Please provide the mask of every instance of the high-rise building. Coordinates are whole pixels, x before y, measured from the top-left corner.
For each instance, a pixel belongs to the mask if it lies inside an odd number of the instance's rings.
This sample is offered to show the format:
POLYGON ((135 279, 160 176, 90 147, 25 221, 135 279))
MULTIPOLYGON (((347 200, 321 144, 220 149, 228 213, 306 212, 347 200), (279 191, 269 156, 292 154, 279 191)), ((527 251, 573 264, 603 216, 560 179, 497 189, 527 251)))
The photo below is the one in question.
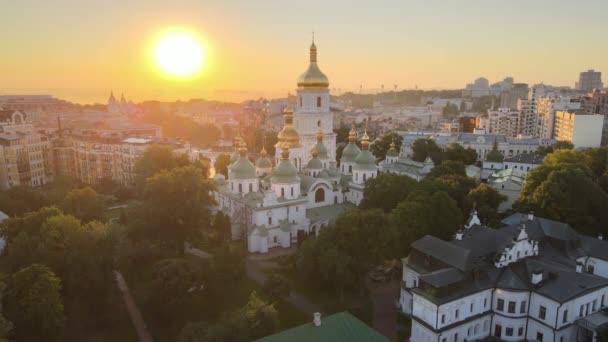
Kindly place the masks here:
POLYGON ((490 90, 489 81, 485 78, 482 77, 477 79, 471 84, 467 84, 463 92, 463 97, 480 98, 478 97, 486 96, 490 95, 490 90))
POLYGON ((581 108, 581 103, 578 98, 564 97, 541 97, 536 100, 537 122, 535 137, 548 139, 553 138, 554 134, 553 134, 555 122, 555 112, 559 110, 563 111, 572 110, 577 110, 581 108))
POLYGON ((575 87, 577 90, 584 91, 588 92, 594 89, 599 89, 603 88, 603 84, 601 78, 601 72, 597 71, 597 72, 592 69, 588 70, 588 71, 580 73, 578 82, 576 82, 575 87))
POLYGON ((516 137, 519 135, 520 127, 520 112, 516 110, 511 110, 508 108, 498 108, 498 110, 488 110, 488 114, 487 118, 480 118, 478 128, 483 128, 489 134, 495 134, 504 135, 508 137, 516 137))
POLYGON ((605 115, 603 116, 605 117, 602 137, 602 145, 608 145, 608 90, 603 90, 596 89, 581 98, 581 108, 588 113, 605 115))
POLYGON ((597 147, 601 145, 602 132, 604 121, 604 116, 599 114, 591 114, 580 110, 578 111, 557 111, 555 115, 555 121, 554 138, 558 140, 570 141, 576 148, 593 147, 597 147))
POLYGON ((500 107, 513 109, 517 108, 517 103, 519 99, 527 99, 529 89, 527 84, 523 83, 515 83, 513 87, 508 90, 501 93, 500 103, 500 107))

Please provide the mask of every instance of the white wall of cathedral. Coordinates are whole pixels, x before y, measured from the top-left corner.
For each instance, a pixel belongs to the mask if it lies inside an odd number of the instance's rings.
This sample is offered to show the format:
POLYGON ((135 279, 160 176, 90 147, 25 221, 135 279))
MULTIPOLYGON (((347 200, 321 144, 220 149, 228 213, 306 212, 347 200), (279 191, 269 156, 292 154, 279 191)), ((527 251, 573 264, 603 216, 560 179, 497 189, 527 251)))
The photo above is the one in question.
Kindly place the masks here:
POLYGON ((363 189, 358 189, 351 187, 347 193, 346 194, 346 199, 348 202, 352 203, 357 206, 359 206, 362 201, 364 196, 363 189))
POLYGON ((363 184, 369 179, 375 178, 377 175, 377 171, 375 170, 358 170, 355 168, 353 172, 353 177, 352 181, 356 184, 363 184))
MULTIPOLYGON (((295 107, 294 114, 319 114, 330 115, 330 119, 321 126, 324 133, 330 133, 333 129, 333 117, 331 117, 330 106, 330 94, 328 88, 306 89, 301 88, 297 90, 297 102, 295 107)), ((310 130, 304 131, 301 133, 315 133, 317 126, 313 126, 310 130)))
MULTIPOLYGON (((307 163, 309 159, 304 158, 305 154, 304 152, 305 150, 302 146, 297 148, 293 148, 289 149, 289 158, 298 171, 302 171, 303 168, 307 163)), ((281 160, 281 148, 277 147, 275 154, 275 165, 279 164, 281 160)))
POLYGON ((353 173, 353 171, 354 163, 348 162, 342 162, 340 165, 340 172, 343 174, 348 175, 352 175, 353 173))
POLYGON ((259 183, 258 179, 244 179, 246 180, 239 179, 234 180, 229 180, 230 191, 233 193, 237 193, 246 194, 252 192, 258 192, 259 188, 259 183))
POLYGON ((251 234, 248 238, 248 251, 251 253, 267 253, 268 249, 277 247, 288 248, 291 246, 291 232, 285 232, 279 229, 272 229, 267 232, 267 235, 251 234))
POLYGON ((307 208, 313 208, 325 206, 342 203, 343 201, 341 190, 334 191, 333 189, 327 182, 323 181, 322 183, 317 183, 312 186, 307 194, 307 208))
POLYGON ((278 198, 284 197, 286 199, 297 199, 300 195, 300 183, 299 181, 295 183, 272 183, 271 187, 273 192, 275 193, 278 198))
POLYGON ((286 219, 291 223, 297 226, 301 225, 306 222, 306 206, 303 204, 292 204, 283 206, 270 208, 266 210, 256 210, 253 216, 253 221, 251 224, 260 226, 264 225, 267 227, 275 227, 279 226, 281 221, 286 219))

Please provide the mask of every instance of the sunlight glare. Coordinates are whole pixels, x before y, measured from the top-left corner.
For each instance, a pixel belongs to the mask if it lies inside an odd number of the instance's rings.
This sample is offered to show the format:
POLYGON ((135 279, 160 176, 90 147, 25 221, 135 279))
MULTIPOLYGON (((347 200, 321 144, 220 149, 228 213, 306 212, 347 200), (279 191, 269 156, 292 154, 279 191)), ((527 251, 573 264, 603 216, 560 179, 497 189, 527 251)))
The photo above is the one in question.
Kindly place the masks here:
POLYGON ((154 51, 154 59, 159 68, 164 72, 172 76, 183 77, 191 76, 197 73, 202 68, 204 55, 202 45, 193 34, 182 32, 170 32, 162 35, 155 44, 154 51))

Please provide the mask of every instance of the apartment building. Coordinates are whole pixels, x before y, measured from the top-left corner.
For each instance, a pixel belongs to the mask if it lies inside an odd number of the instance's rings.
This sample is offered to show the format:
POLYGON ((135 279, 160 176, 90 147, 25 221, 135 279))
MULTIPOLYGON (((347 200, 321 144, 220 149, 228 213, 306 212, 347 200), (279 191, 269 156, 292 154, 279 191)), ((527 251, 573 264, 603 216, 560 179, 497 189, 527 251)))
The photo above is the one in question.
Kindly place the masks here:
POLYGON ((602 138, 602 133, 605 119, 604 115, 598 114, 593 114, 582 111, 557 111, 555 117, 555 122, 554 137, 558 140, 570 141, 577 148, 596 147, 600 146, 602 138))

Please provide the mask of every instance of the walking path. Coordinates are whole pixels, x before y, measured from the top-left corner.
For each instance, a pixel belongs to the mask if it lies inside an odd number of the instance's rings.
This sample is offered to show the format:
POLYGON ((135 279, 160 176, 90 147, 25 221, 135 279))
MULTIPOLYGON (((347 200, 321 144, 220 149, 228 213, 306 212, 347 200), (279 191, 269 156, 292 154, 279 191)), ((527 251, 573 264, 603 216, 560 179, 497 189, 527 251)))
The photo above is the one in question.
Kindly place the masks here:
POLYGON ((147 328, 140 311, 139 310, 130 293, 129 289, 124 278, 120 272, 115 270, 114 272, 117 284, 117 285, 123 296, 124 302, 130 317, 133 325, 136 330, 140 342, 153 342, 153 339, 147 328))
POLYGON ((387 283, 375 283, 368 279, 367 284, 373 306, 373 328, 392 341, 397 341, 397 309, 395 303, 395 299, 399 292, 400 282, 394 280, 387 283))

